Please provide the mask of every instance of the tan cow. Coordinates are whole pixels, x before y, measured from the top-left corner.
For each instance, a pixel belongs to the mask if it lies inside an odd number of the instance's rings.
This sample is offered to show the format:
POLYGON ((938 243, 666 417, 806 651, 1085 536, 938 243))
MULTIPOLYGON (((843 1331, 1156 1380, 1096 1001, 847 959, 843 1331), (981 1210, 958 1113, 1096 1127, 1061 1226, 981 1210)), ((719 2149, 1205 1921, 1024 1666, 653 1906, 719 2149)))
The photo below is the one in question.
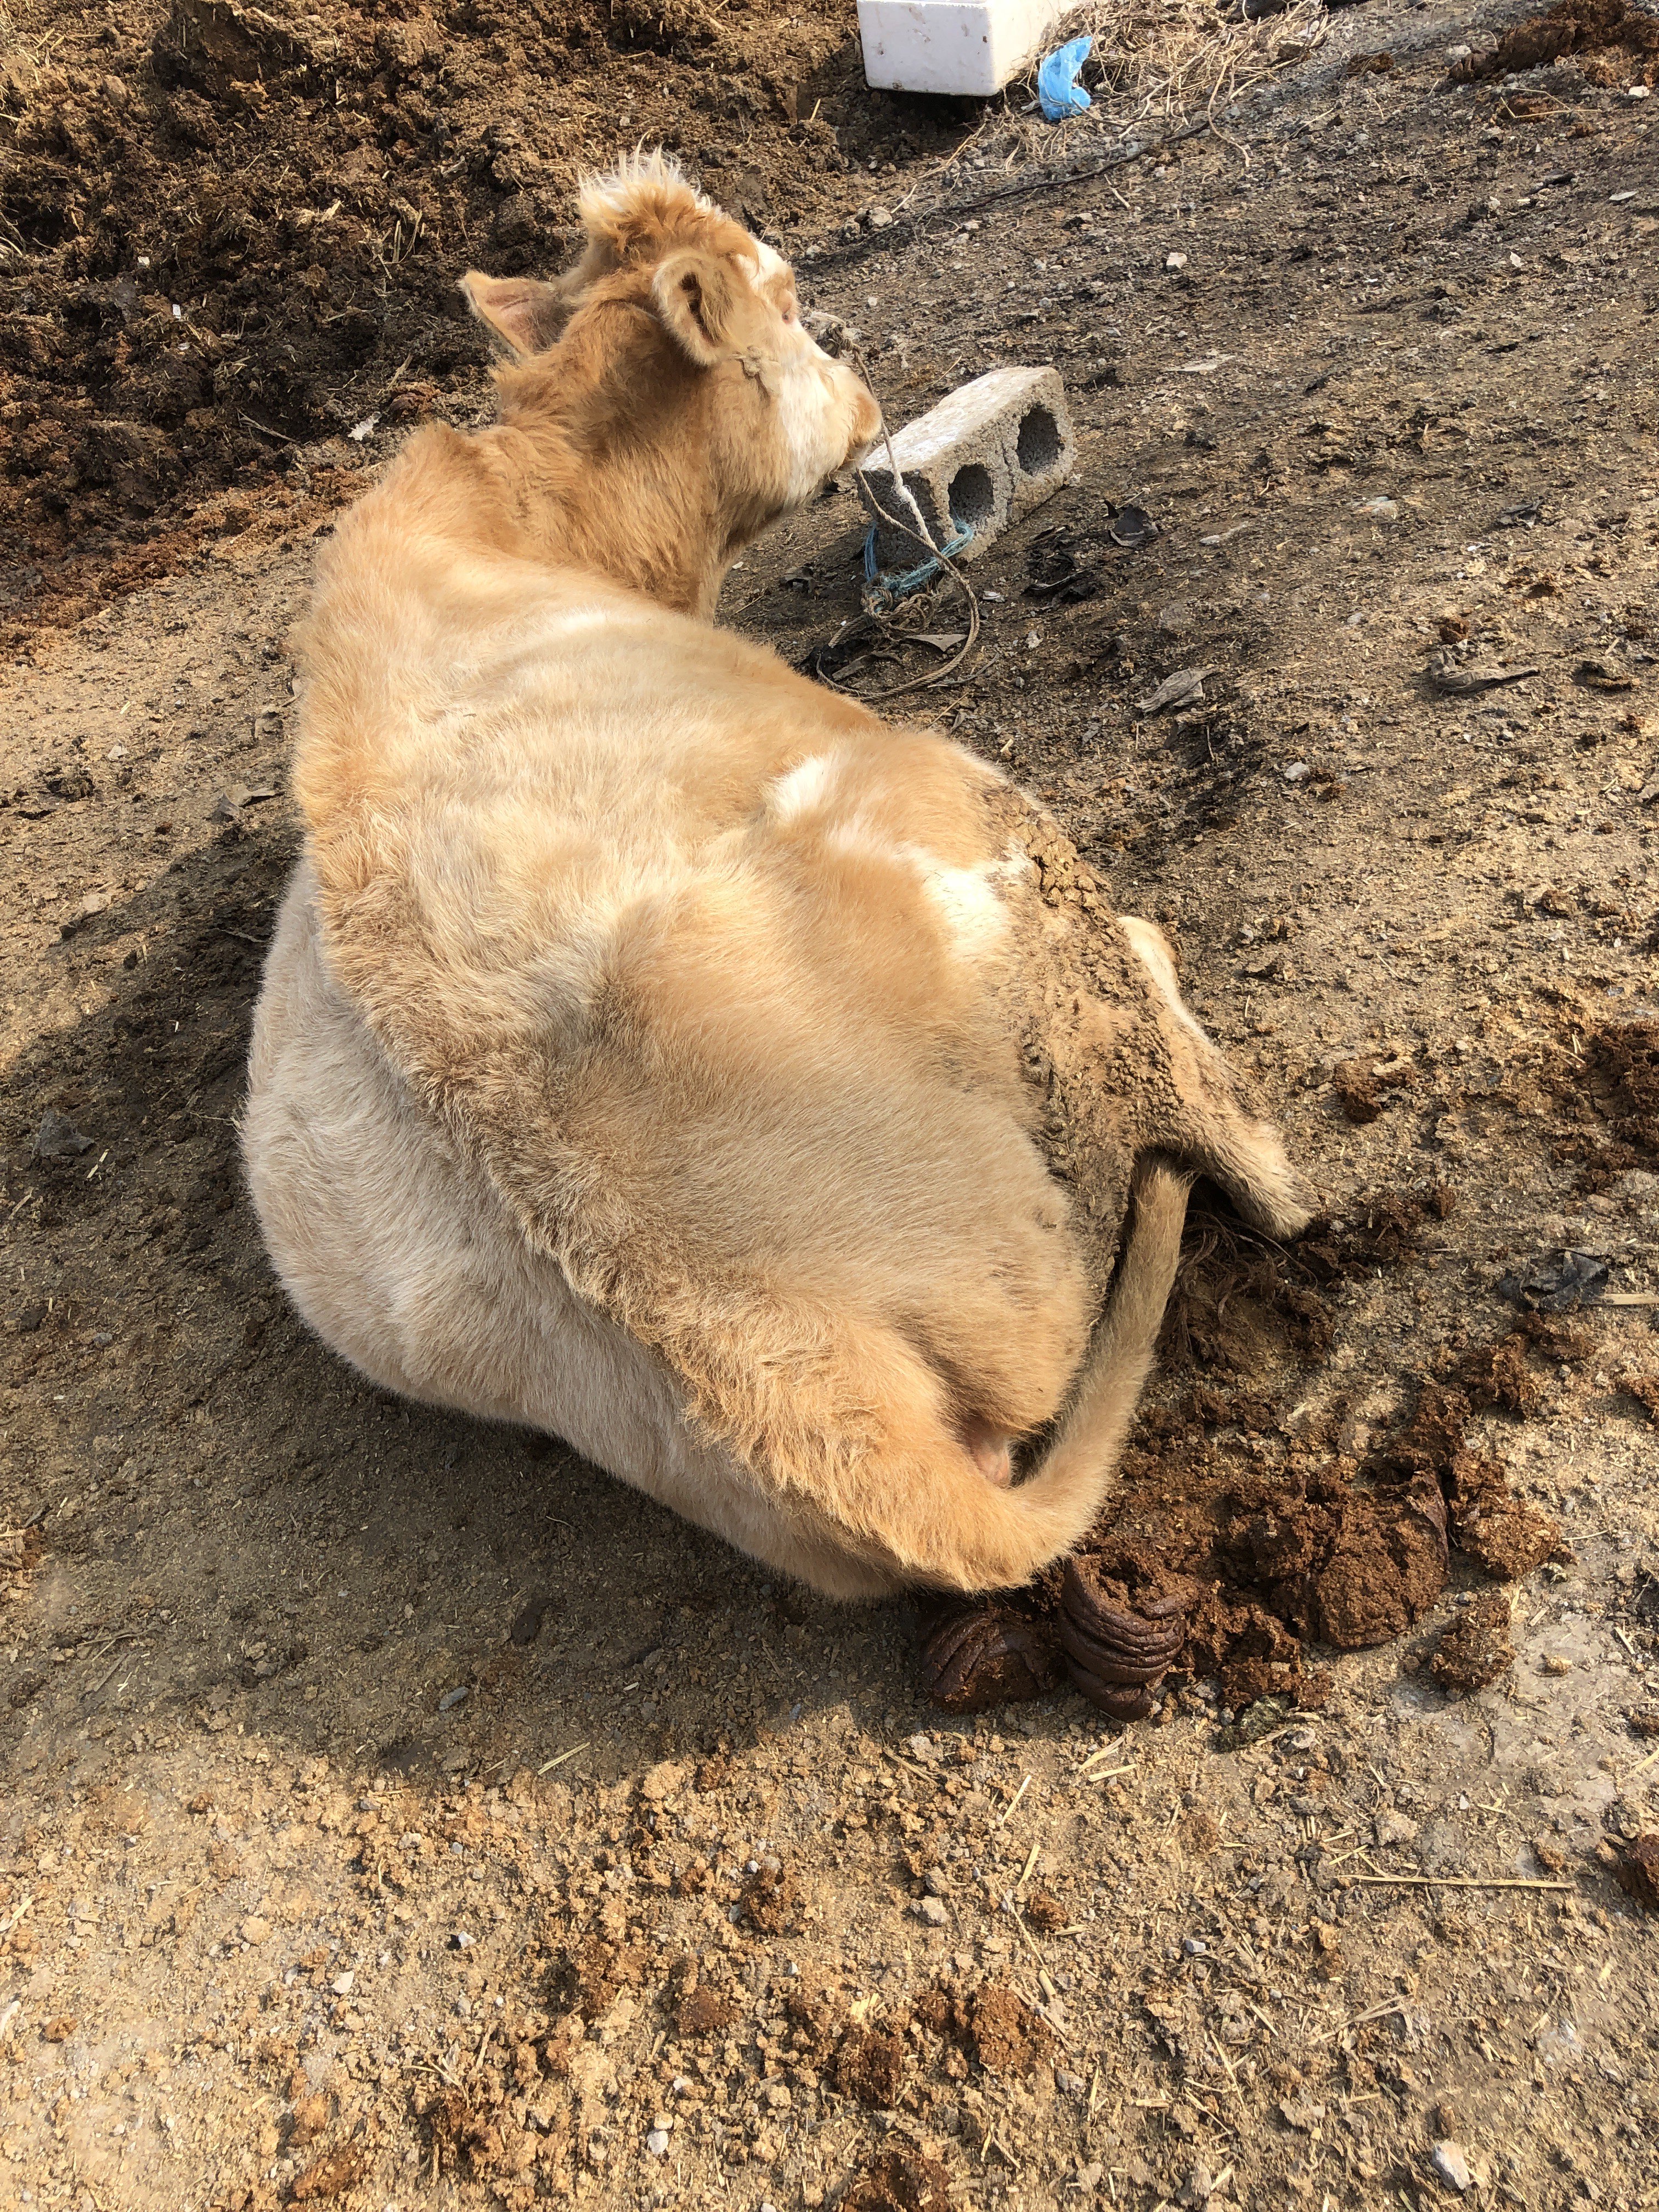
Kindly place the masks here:
POLYGON ((256 1206, 283 1280, 311 1326, 377 1383, 422 1400, 544 1429, 744 1550, 834 1595, 1014 1584, 1072 1545, 1097 1516, 1134 1409, 1174 1272, 1189 1176, 1206 1171, 1269 1229, 1293 1231, 1306 1212, 1276 1133, 1245 1110, 1227 1067, 1182 1006, 1160 933, 1104 914, 1059 832, 993 769, 929 730, 890 726, 709 620, 736 552, 866 445, 878 421, 868 391, 800 330, 791 271, 655 158, 632 162, 582 194, 586 257, 557 284, 467 277, 472 307, 512 348, 495 428, 420 430, 323 551, 307 626, 295 786, 308 836, 280 921, 258 1006, 244 1142, 256 1206), (1031 1439, 1034 1471, 1012 1484, 1012 1455, 1031 1439))

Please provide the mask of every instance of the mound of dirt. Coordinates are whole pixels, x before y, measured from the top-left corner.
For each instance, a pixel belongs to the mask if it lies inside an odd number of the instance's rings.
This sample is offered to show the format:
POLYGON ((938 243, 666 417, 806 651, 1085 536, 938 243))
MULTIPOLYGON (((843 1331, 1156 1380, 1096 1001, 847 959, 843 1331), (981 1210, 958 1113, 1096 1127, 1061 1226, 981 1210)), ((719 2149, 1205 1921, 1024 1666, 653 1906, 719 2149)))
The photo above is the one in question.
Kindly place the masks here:
POLYGON ((854 2025, 847 2031, 836 2061, 836 2081, 842 2093, 870 2109, 890 2109, 897 2100, 903 2084, 907 2053, 902 2033, 896 2028, 871 2029, 854 2025))
POLYGON ((1571 57, 1577 60, 1584 76, 1592 82, 1611 84, 1639 82, 1652 87, 1659 79, 1659 21, 1627 0, 1557 0, 1556 6, 1507 30, 1490 52, 1464 60, 1451 72, 1455 82, 1472 82, 1528 70, 1571 57))
POLYGON ((800 1924, 803 1909, 799 1880, 793 1870, 769 1858, 761 1861, 755 1874, 748 1878, 742 1894, 741 1909, 751 1924, 764 1934, 777 1936, 794 1932, 800 1924))
POLYGON ((1650 1913, 1659 1914, 1659 1832, 1640 1835, 1623 1849, 1613 1876, 1627 1894, 1650 1913))
POLYGON ((923 2027, 952 2043, 990 2073, 1024 2079, 1054 2050, 1054 2038, 1042 2019, 1013 1990, 1000 1984, 987 1984, 963 1997, 937 1990, 922 1997, 915 2011, 923 2027))
POLYGON ((1413 1072, 1409 1063, 1397 1062, 1382 1065, 1372 1057, 1362 1057, 1340 1066, 1332 1077, 1332 1087, 1347 1121, 1361 1127, 1377 1119, 1392 1095, 1409 1085, 1413 1072))
POLYGON ((842 2201, 843 2212, 947 2212, 951 2201, 951 2178, 947 2169, 912 2146, 902 2145, 884 2151, 854 2182, 842 2201))
POLYGON ((1556 1146, 1559 1158, 1583 1163, 1585 1187, 1596 1189, 1630 1170, 1650 1169, 1659 1154, 1659 1020, 1591 1024, 1567 1038, 1550 1078, 1550 1088, 1566 1127, 1556 1146))
POLYGON ((333 503, 374 453, 372 430, 464 402, 488 353, 455 289, 469 264, 506 274, 556 264, 569 255, 576 181, 643 140, 675 151, 725 205, 787 245, 790 230, 860 203, 873 166, 944 154, 963 131, 952 103, 896 100, 864 88, 853 12, 836 0, 803 0, 783 17, 757 0, 615 0, 608 9, 557 0, 527 9, 496 0, 398 0, 367 12, 337 0, 267 9, 206 0, 77 16, 34 0, 0 21, 0 625, 13 631, 166 569, 188 543, 244 527, 247 493, 283 476, 309 500, 333 503))
POLYGON ((1516 1655, 1510 1636, 1511 1607, 1507 1593, 1497 1589, 1474 1596, 1443 1632, 1431 1663, 1433 1677, 1441 1686, 1456 1694, 1468 1694, 1491 1685, 1513 1663, 1516 1655))

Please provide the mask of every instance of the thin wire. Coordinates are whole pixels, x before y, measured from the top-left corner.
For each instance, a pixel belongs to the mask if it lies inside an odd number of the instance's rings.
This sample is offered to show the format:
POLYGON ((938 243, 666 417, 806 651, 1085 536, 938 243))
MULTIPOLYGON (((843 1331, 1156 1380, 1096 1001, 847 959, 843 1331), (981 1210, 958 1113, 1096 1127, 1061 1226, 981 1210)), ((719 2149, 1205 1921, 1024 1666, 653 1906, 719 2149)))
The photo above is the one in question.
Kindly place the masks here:
POLYGON ((908 634, 872 601, 873 586, 866 588, 863 616, 844 626, 814 658, 822 681, 866 703, 887 700, 939 684, 959 666, 976 646, 981 628, 977 596, 951 555, 935 543, 926 520, 897 465, 884 411, 862 349, 846 339, 846 325, 839 319, 827 316, 821 326, 841 332, 847 356, 853 361, 876 403, 880 415, 880 432, 893 486, 915 518, 915 528, 898 520, 882 507, 862 466, 854 471, 867 503, 881 522, 915 543, 960 588, 968 604, 968 631, 961 646, 940 668, 874 691, 859 691, 823 666, 823 656, 860 631, 860 626, 884 632, 892 639, 903 639, 908 634))

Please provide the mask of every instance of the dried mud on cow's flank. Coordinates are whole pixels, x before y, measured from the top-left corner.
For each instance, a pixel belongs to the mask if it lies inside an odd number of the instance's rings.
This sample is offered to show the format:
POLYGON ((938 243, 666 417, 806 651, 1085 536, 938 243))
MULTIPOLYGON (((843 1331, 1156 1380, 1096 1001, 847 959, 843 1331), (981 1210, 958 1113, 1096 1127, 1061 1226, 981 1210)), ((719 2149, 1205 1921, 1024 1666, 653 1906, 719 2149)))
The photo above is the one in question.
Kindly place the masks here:
POLYGON ((91 18, 38 3, 15 9, 19 40, 9 52, 0 21, 0 632, 75 615, 82 601, 167 572, 194 543, 240 531, 288 494, 302 515, 350 495, 359 469, 377 457, 365 421, 388 431, 433 411, 471 414, 489 349, 455 290, 465 267, 541 271, 571 257, 577 179, 644 140, 684 155, 726 206, 775 235, 834 216, 866 162, 942 154, 960 133, 953 115, 902 109, 863 88, 851 11, 830 0, 802 0, 786 16, 756 0, 710 8, 696 0, 422 8, 412 0, 363 11, 334 0, 256 9, 233 0, 183 0, 91 18))
MULTIPOLYGON (((1450 1213, 1451 1194, 1437 1186, 1422 1194, 1376 1193, 1341 1223, 1319 1222, 1287 1253, 1253 1247, 1231 1222, 1198 1218, 1165 1334, 1180 1371, 1142 1418, 1145 1445, 1130 1450, 1103 1521, 1067 1565, 988 1604, 939 1607, 925 1623, 922 1672, 936 1703, 964 1712, 1043 1694, 1062 1674, 1113 1719, 1144 1717, 1164 1679, 1213 1677, 1235 1710, 1270 1696, 1315 1706, 1327 1695, 1327 1678, 1308 1662, 1310 1644, 1352 1651, 1398 1639, 1424 1617, 1446 1587, 1454 1547, 1495 1579, 1510 1582, 1535 1570, 1559 1544, 1558 1522, 1512 1491, 1505 1466, 1466 1443, 1478 1414, 1533 1413, 1544 1395, 1537 1360, 1582 1360, 1590 1340, 1568 1326, 1533 1314, 1494 1341, 1443 1346, 1409 1411, 1360 1455, 1340 1449, 1341 1410, 1293 1423, 1277 1398, 1253 1390, 1243 1373, 1266 1341, 1315 1364, 1333 1340, 1331 1293, 1354 1274, 1410 1264, 1426 1229, 1450 1213)), ((1437 1678, 1450 1688, 1469 1687, 1481 1662, 1456 1647, 1437 1678)))

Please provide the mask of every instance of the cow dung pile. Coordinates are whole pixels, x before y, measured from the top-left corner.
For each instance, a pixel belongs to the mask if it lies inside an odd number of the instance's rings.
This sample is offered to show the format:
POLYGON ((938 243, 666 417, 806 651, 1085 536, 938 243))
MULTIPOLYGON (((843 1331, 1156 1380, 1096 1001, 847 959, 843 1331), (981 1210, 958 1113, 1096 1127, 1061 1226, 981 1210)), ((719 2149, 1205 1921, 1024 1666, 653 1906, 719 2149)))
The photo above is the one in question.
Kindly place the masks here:
MULTIPOLYGON (((1313 1419, 1291 1417, 1275 1397, 1177 1376, 1149 1406, 1104 1513, 1071 1563, 1048 1570, 1028 1589, 984 1601, 936 1601, 923 1614, 923 1672, 934 1702, 961 1713, 1048 1693, 1068 1679, 1113 1719, 1133 1719, 1151 1711, 1162 1685, 1195 1679, 1215 1682, 1222 1706, 1237 1713, 1269 1697, 1304 1710, 1322 1703, 1328 1684, 1313 1654, 1382 1645, 1406 1636, 1446 1588, 1455 1550, 1498 1583, 1531 1573, 1559 1547, 1558 1523, 1511 1489, 1504 1466, 1468 1443, 1470 1426, 1481 1413, 1524 1413, 1537 1403, 1536 1358, 1576 1361, 1587 1347, 1574 1328, 1528 1315, 1496 1342, 1443 1346, 1409 1413, 1359 1451, 1342 1449, 1345 1410, 1340 1401, 1313 1419)), ((1325 1347, 1331 1330, 1313 1326, 1331 1289, 1386 1245, 1396 1264, 1410 1260, 1423 1224, 1444 1211, 1443 1192, 1412 1198, 1388 1193, 1362 1203, 1347 1222, 1316 1224, 1299 1247, 1239 1267, 1237 1239, 1199 1219, 1189 1242, 1204 1257, 1179 1287, 1168 1334, 1215 1355, 1214 1315, 1231 1307, 1235 1331, 1276 1329, 1280 1347, 1325 1347), (1212 1257, 1225 1251, 1223 1288, 1212 1257)), ((1498 1590, 1470 1608, 1471 1632, 1433 1669, 1441 1686, 1460 1692, 1483 1686, 1508 1663, 1508 1600, 1498 1590)))

